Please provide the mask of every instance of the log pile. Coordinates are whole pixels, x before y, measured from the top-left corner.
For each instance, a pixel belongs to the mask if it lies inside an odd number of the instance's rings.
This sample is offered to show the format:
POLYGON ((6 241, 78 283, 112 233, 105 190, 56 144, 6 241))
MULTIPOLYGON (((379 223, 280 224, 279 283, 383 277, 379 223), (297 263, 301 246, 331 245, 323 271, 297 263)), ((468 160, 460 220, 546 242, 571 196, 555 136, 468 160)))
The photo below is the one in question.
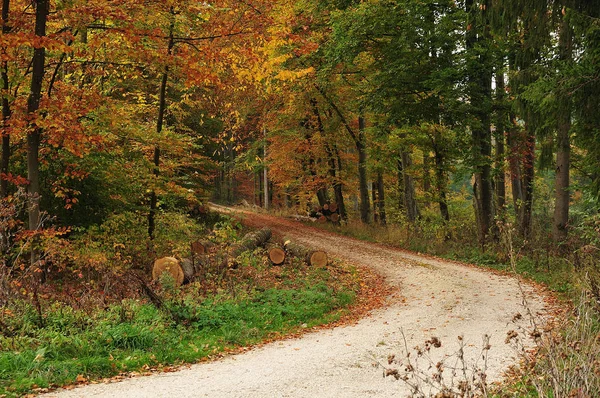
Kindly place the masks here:
POLYGON ((207 240, 197 240, 190 244, 191 257, 180 259, 173 257, 163 257, 155 261, 152 270, 152 280, 160 280, 162 274, 166 272, 171 276, 176 286, 191 282, 198 279, 202 280, 206 275, 210 273, 209 269, 212 265, 220 273, 224 273, 233 268, 237 267, 237 259, 243 252, 254 250, 259 247, 266 247, 265 254, 272 265, 284 265, 291 258, 301 258, 308 266, 327 267, 328 257, 326 252, 319 250, 313 250, 288 240, 282 245, 275 243, 269 243, 272 233, 267 227, 247 234, 237 243, 227 248, 226 245, 217 245, 207 240))
POLYGON ((318 222, 324 223, 329 222, 337 224, 340 223, 341 219, 338 205, 335 203, 327 203, 320 207, 316 207, 310 214, 311 217, 316 218, 318 222))

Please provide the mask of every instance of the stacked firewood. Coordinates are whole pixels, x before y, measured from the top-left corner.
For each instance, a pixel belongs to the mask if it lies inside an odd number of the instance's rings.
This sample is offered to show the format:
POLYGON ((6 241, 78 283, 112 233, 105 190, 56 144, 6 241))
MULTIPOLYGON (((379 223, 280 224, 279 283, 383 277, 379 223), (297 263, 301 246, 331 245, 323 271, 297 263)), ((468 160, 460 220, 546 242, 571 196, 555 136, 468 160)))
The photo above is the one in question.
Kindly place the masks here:
POLYGON ((156 260, 153 265, 152 272, 152 280, 159 280, 162 274, 166 272, 170 275, 177 286, 194 281, 202 275, 206 275, 207 268, 215 264, 223 273, 230 269, 235 269, 238 265, 240 254, 261 247, 265 248, 266 255, 272 265, 282 265, 294 258, 301 258, 308 266, 323 267, 327 266, 328 258, 326 251, 310 249, 288 239, 282 244, 271 242, 272 233, 268 227, 262 229, 248 233, 237 244, 226 246, 219 246, 208 240, 199 240, 190 244, 191 254, 188 258, 179 259, 172 257, 164 257, 156 260))
POLYGON ((339 223, 341 219, 338 205, 335 203, 327 203, 322 206, 314 208, 310 215, 311 217, 316 218, 317 221, 322 223, 331 222, 337 224, 339 223))

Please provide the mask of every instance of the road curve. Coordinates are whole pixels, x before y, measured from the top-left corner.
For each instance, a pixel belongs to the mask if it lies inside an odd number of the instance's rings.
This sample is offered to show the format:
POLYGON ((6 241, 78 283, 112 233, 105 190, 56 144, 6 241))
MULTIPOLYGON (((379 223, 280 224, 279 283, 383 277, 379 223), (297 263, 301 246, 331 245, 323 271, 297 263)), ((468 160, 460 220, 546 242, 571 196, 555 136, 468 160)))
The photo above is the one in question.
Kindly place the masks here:
MULTIPOLYGON (((352 263, 369 266, 385 277, 388 283, 399 286, 402 298, 392 300, 389 305, 354 324, 306 334, 301 338, 281 341, 213 362, 194 365, 181 371, 128 379, 117 383, 104 383, 57 391, 46 395, 50 397, 291 397, 373 397, 412 396, 408 384, 382 375, 390 353, 401 359, 407 346, 413 353, 411 359, 416 357, 413 347, 422 346, 426 340, 436 336, 442 343, 442 347, 432 349, 429 359, 421 358, 418 362, 419 369, 431 375, 430 366, 446 356, 446 366, 456 365, 456 355, 462 340, 467 373, 476 368, 485 369, 488 383, 500 380, 504 371, 516 361, 517 351, 505 343, 507 332, 531 326, 524 302, 532 313, 542 318, 548 315, 544 298, 534 286, 521 283, 515 278, 466 265, 434 258, 340 236, 286 219, 239 211, 246 223, 255 226, 269 226, 274 232, 306 245, 327 250, 330 255, 352 263), (485 362, 481 357, 484 335, 489 336, 491 348, 485 362)), ((435 388, 422 383, 423 393, 435 392, 435 388)), ((451 383, 450 371, 446 370, 444 382, 451 383)), ((219 211, 232 211, 221 207, 219 211)))

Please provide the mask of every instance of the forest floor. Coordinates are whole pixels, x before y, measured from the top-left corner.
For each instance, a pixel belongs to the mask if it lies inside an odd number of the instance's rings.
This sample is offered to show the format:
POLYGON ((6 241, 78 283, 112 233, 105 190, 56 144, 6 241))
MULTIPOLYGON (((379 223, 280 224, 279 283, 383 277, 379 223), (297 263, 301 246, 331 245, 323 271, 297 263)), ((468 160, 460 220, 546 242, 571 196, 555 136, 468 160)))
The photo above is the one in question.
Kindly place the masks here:
POLYGON ((55 391, 47 396, 68 397, 323 397, 406 396, 416 395, 415 390, 428 396, 437 392, 443 385, 456 387, 464 378, 476 385, 483 373, 488 383, 501 381, 505 372, 518 362, 520 352, 534 346, 530 333, 550 319, 554 311, 554 298, 543 286, 523 281, 513 275, 366 242, 328 232, 294 221, 239 209, 235 210, 219 207, 218 211, 234 213, 249 227, 270 227, 275 234, 314 248, 326 250, 331 256, 356 265, 367 266, 383 276, 388 284, 396 288, 384 307, 353 323, 308 333, 300 337, 276 342, 212 362, 193 365, 180 371, 129 379, 118 383, 87 385, 70 390, 55 391), (443 371, 441 379, 436 376, 440 361, 443 371), (382 377, 386 373, 401 377, 382 377))

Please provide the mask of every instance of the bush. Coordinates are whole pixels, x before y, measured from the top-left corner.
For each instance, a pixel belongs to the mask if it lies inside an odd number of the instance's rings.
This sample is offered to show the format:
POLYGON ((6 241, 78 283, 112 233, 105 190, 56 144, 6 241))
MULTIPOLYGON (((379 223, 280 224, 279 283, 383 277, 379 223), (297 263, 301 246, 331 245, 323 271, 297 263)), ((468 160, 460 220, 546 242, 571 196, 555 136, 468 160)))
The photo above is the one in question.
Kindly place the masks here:
POLYGON ((91 268, 97 270, 109 269, 118 272, 130 269, 147 269, 155 258, 166 256, 184 257, 188 255, 190 243, 204 234, 204 227, 180 213, 159 213, 156 220, 155 238, 151 241, 148 236, 146 217, 139 213, 128 212, 109 217, 102 225, 90 228, 75 239, 72 259, 76 269, 86 269, 91 268))

